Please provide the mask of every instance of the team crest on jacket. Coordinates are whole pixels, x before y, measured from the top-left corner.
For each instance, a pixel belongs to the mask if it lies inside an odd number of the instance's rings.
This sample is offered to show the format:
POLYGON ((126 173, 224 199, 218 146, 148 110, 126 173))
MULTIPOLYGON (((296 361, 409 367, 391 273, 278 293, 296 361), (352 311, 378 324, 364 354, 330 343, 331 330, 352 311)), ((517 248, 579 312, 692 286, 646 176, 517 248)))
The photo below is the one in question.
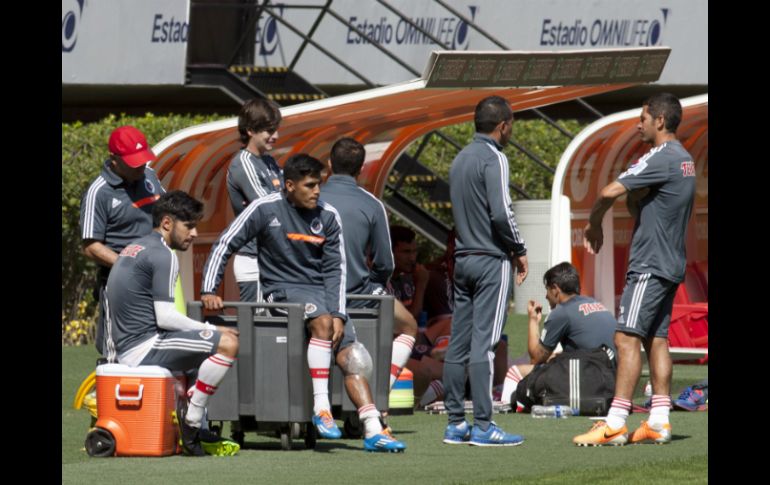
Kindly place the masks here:
POLYGON ((209 329, 206 329, 201 331, 200 330, 199 335, 200 337, 205 340, 209 340, 213 335, 213 331, 209 329))
POLYGON ((317 306, 315 304, 311 303, 306 303, 305 308, 305 314, 308 315, 312 314, 313 313, 317 310, 317 306))
POLYGON ((320 219, 318 218, 314 218, 311 223, 310 226, 310 230, 315 234, 319 234, 321 233, 323 229, 323 225, 320 219))
POLYGON ((146 179, 145 180, 145 186, 148 192, 153 193, 155 193, 155 187, 151 181, 146 179))

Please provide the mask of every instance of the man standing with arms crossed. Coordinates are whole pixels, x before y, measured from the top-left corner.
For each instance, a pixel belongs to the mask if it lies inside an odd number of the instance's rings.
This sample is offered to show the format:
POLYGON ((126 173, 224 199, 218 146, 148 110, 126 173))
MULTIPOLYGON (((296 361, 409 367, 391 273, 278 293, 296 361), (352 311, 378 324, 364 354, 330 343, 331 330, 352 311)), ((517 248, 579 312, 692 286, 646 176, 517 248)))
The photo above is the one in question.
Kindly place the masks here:
POLYGON ((646 100, 637 127, 643 142, 652 144, 653 148, 633 164, 613 182, 604 187, 592 209, 584 234, 584 246, 589 253, 596 255, 603 245, 602 219, 617 198, 628 193, 630 212, 637 216, 615 337, 618 364, 615 394, 606 422, 597 422, 590 432, 572 438, 575 444, 584 446, 615 445, 644 442, 667 443, 671 442, 671 427, 669 422, 670 390, 672 366, 667 339, 674 296, 680 282, 684 279, 686 262, 685 249, 686 230, 692 209, 695 191, 695 167, 692 157, 676 138, 676 130, 681 120, 682 110, 679 100, 671 94, 659 93, 646 100), (625 423, 632 405, 633 393, 639 378, 642 364, 640 345, 644 345, 649 361, 653 393, 649 421, 643 421, 629 438, 625 423))
POLYGON ((508 161, 502 150, 510 138, 513 113, 507 101, 500 96, 489 96, 476 105, 474 119, 476 134, 473 141, 460 152, 454 160, 449 172, 450 195, 457 236, 454 277, 455 305, 451 336, 444 367, 445 404, 449 422, 442 441, 448 444, 470 444, 480 446, 515 446, 524 442, 521 436, 506 433, 492 421, 492 384, 494 352, 505 323, 507 306, 511 291, 512 261, 518 270, 517 284, 521 284, 527 276, 528 268, 525 245, 515 222, 508 186, 509 174, 508 161), (468 370, 473 401, 474 423, 472 430, 464 416, 464 399, 466 366, 468 370))

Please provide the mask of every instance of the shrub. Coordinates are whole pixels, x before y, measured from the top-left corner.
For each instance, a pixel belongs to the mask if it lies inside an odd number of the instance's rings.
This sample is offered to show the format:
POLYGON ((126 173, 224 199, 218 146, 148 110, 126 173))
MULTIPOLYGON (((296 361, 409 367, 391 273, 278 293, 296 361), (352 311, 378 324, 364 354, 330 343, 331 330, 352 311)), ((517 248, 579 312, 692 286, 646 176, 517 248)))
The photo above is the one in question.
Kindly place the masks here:
MULTIPOLYGON (((67 332, 76 331, 75 323, 80 322, 77 330, 83 329, 82 325, 93 325, 96 306, 91 293, 96 281, 96 264, 82 254, 79 223, 81 198, 90 184, 102 169, 103 162, 108 158, 107 143, 111 132, 120 125, 133 125, 143 132, 151 146, 174 132, 186 127, 223 118, 219 116, 184 116, 180 115, 158 116, 149 113, 142 117, 111 115, 99 122, 85 124, 80 122, 62 123, 62 320, 63 342, 65 342, 65 328, 67 332)), ((85 332, 87 342, 92 340, 93 333, 91 328, 85 332)))

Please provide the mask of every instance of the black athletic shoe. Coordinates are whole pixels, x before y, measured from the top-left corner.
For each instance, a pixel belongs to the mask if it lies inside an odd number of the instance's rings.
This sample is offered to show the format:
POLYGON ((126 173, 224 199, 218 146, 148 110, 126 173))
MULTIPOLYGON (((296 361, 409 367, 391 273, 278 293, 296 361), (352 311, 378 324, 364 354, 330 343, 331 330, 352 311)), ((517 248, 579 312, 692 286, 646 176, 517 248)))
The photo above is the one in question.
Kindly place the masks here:
POLYGON ((201 444, 199 434, 199 429, 188 425, 185 420, 187 409, 187 400, 180 397, 177 401, 177 417, 180 434, 180 441, 182 446, 183 454, 190 456, 207 456, 201 444))

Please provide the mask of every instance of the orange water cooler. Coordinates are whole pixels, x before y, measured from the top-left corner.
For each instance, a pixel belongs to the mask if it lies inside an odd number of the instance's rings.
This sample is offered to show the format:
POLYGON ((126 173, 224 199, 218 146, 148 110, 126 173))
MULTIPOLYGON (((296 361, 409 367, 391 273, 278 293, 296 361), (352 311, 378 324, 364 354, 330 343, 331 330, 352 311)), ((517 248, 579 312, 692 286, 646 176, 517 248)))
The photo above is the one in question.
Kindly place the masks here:
POLYGON ((102 364, 96 368, 96 382, 98 418, 94 428, 88 433, 85 444, 89 456, 165 456, 177 453, 178 433, 173 417, 177 382, 183 392, 182 376, 176 377, 167 369, 156 366, 145 366, 131 367, 119 364, 102 364))

